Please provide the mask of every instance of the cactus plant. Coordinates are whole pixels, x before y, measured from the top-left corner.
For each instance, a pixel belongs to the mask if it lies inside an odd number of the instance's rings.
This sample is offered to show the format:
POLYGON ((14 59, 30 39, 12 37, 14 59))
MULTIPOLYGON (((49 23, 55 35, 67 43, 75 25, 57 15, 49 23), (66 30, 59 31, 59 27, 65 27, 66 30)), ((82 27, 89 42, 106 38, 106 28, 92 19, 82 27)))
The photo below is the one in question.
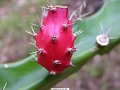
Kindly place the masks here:
POLYGON ((75 47, 72 45, 74 45, 74 41, 76 37, 76 35, 73 35, 72 32, 72 21, 68 19, 68 8, 65 6, 49 6, 48 9, 48 15, 44 17, 41 23, 42 24, 38 33, 34 35, 36 42, 37 55, 38 57, 37 62, 43 66, 53 75, 61 73, 64 69, 70 66, 71 62, 70 60, 74 51, 75 51, 75 47))
POLYGON ((87 18, 85 18, 83 22, 78 22, 74 25, 73 30, 82 28, 85 31, 80 35, 78 35, 78 37, 75 42, 76 46, 81 40, 82 42, 83 43, 79 46, 77 47, 81 50, 75 52, 72 58, 72 60, 74 63, 76 67, 71 67, 67 69, 60 74, 53 76, 49 75, 49 74, 45 69, 35 62, 32 62, 33 58, 32 56, 28 57, 23 60, 17 62, 4 64, 0 64, 0 88, 2 88, 5 84, 7 82, 6 88, 4 89, 9 90, 40 90, 47 90, 58 82, 62 80, 72 74, 79 70, 88 60, 97 54, 103 54, 108 52, 118 44, 120 43, 120 38, 112 40, 110 40, 110 42, 107 46, 103 47, 98 47, 96 44, 96 38, 100 33, 101 35, 101 31, 99 23, 102 22, 104 28, 105 27, 113 26, 109 35, 114 36, 120 36, 120 33, 118 33, 120 30, 120 26, 118 22, 119 22, 120 14, 119 9, 120 11, 120 1, 118 0, 105 0, 104 4, 101 10, 95 14, 87 18))

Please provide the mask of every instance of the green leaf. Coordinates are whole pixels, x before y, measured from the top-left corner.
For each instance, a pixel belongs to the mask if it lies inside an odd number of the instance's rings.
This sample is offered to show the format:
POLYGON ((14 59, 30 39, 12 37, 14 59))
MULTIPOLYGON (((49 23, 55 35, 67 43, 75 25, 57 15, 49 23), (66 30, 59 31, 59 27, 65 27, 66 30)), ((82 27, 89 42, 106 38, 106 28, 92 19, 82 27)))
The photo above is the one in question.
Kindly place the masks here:
POLYGON ((100 24, 98 23, 102 22, 105 32, 107 31, 110 26, 112 26, 111 30, 109 33, 110 36, 120 37, 120 27, 119 23, 120 15, 119 9, 120 11, 120 0, 105 0, 105 2, 101 10, 95 14, 87 18, 82 22, 77 22, 73 29, 83 29, 84 31, 83 33, 78 36, 76 42, 75 41, 76 46, 81 40, 82 43, 78 47, 79 50, 75 52, 75 53, 72 58, 73 63, 74 61, 75 67, 71 67, 65 70, 65 71, 58 75, 52 76, 48 74, 47 70, 46 70, 34 61, 32 60, 34 60, 31 56, 23 60, 21 60, 17 62, 6 64, 0 64, 0 88, 1 88, 5 85, 6 81, 7 83, 5 90, 47 90, 58 82, 62 80, 72 74, 79 70, 84 64, 88 62, 90 58, 91 58, 97 54, 103 54, 108 52, 113 48, 120 42, 120 38, 116 39, 110 40, 110 44, 106 47, 97 48, 96 41, 96 36, 102 33, 101 31, 100 24))

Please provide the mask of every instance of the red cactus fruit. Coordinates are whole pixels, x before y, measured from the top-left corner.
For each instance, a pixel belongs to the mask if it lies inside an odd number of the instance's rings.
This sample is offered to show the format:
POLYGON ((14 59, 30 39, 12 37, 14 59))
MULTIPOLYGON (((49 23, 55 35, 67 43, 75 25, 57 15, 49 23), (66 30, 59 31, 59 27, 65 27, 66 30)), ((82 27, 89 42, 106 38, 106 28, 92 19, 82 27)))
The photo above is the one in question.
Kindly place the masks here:
POLYGON ((72 21, 68 19, 68 8, 65 6, 53 6, 48 8, 48 15, 43 17, 42 26, 41 25, 40 29, 36 35, 35 36, 37 50, 37 54, 38 58, 37 59, 38 63, 42 65, 44 67, 53 75, 61 73, 62 71, 71 65, 71 61, 70 61, 74 51, 75 51, 74 42, 76 36, 72 34, 72 21))

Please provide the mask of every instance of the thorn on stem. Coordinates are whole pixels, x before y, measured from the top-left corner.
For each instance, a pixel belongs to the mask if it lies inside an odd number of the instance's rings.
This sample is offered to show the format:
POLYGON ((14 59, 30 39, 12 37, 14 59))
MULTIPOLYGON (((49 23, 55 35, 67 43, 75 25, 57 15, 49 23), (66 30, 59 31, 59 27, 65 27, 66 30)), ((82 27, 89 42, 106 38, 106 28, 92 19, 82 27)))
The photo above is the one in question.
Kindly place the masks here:
POLYGON ((51 71, 50 74, 51 75, 56 75, 56 72, 55 71, 51 71))
POLYGON ((71 54, 73 53, 73 49, 72 48, 68 48, 68 53, 71 54))
POLYGON ((75 66, 72 62, 71 60, 70 65, 71 66, 75 66))
POLYGON ((56 63, 54 64, 61 64, 60 60, 56 60, 52 62, 56 63))
POLYGON ((76 31, 74 34, 74 36, 76 36, 82 33, 84 30, 78 30, 80 31, 76 31))
POLYGON ((6 64, 3 65, 5 66, 3 67, 8 68, 8 65, 6 64))
POLYGON ((73 48, 67 48, 67 53, 70 54, 71 54, 77 50, 76 47, 71 47, 73 48))
POLYGON ((63 24, 64 31, 65 30, 66 30, 68 26, 67 24, 63 24))
POLYGON ((43 54, 44 49, 42 48, 37 47, 34 43, 29 43, 31 44, 37 48, 37 51, 39 54, 43 54))
POLYGON ((31 53, 31 55, 35 60, 37 63, 37 58, 33 55, 31 53))
POLYGON ((54 7, 52 7, 49 9, 53 12, 55 12, 56 8, 54 7))
POLYGON ((109 37, 109 39, 116 39, 120 38, 120 37, 109 37))
POLYGON ((32 35, 35 36, 37 35, 34 30, 32 26, 31 25, 32 32, 26 31, 27 33, 32 35))
POLYGON ((40 28, 44 26, 42 23, 43 21, 41 19, 41 22, 38 15, 37 14, 38 21, 40 28))
POLYGON ((34 24, 36 23, 32 23, 30 24, 34 26, 38 26, 40 25, 34 24))
POLYGON ((56 36, 54 34, 52 37, 52 42, 54 42, 55 44, 56 40, 56 36))
POLYGON ((37 51, 39 51, 39 54, 43 54, 43 49, 41 48, 37 51))
POLYGON ((104 33, 104 31, 102 23, 100 21, 100 25, 102 32, 103 35, 104 33))
POLYGON ((3 87, 2 90, 5 90, 7 83, 8 82, 6 82, 3 87))
POLYGON ((76 16, 77 10, 73 11, 73 12, 70 17, 69 20, 72 20, 73 17, 76 16))
POLYGON ((77 48, 81 43, 81 41, 80 43, 79 41, 78 45, 75 46, 76 50, 77 48))
POLYGON ((49 4, 49 0, 48 2, 49 6, 48 4, 49 9, 53 12, 55 12, 56 8, 55 6, 54 8, 54 5, 50 3, 49 4))

